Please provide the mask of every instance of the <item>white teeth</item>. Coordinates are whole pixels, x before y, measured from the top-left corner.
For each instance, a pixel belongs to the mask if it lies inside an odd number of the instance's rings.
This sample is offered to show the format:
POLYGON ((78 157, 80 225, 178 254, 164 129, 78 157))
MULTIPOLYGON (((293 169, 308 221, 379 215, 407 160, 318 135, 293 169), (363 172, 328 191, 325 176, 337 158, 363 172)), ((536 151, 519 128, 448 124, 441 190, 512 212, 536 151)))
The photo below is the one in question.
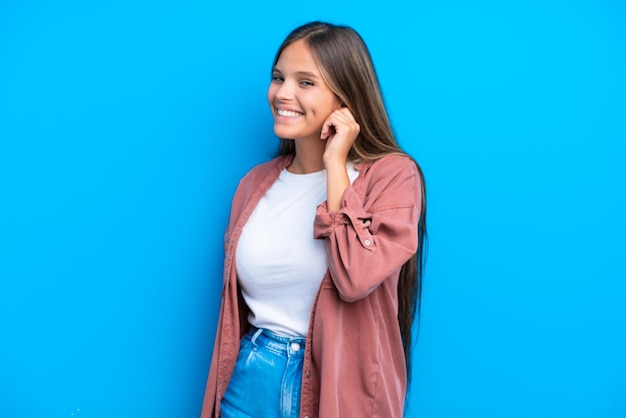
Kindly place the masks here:
POLYGON ((278 109, 277 112, 277 114, 281 116, 292 117, 296 117, 301 115, 301 113, 293 111, 278 109))

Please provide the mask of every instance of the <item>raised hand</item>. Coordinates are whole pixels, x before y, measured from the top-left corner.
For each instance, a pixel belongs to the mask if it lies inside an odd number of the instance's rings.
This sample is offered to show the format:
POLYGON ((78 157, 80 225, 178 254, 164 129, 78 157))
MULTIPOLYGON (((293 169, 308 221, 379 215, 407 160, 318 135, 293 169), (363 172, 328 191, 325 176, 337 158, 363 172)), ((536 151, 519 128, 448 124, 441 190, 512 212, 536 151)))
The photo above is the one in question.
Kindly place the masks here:
POLYGON ((347 156, 360 131, 360 126, 355 120, 352 114, 348 108, 343 107, 332 112, 322 126, 321 135, 321 139, 327 141, 323 158, 325 165, 336 163, 338 164, 345 165, 347 156))

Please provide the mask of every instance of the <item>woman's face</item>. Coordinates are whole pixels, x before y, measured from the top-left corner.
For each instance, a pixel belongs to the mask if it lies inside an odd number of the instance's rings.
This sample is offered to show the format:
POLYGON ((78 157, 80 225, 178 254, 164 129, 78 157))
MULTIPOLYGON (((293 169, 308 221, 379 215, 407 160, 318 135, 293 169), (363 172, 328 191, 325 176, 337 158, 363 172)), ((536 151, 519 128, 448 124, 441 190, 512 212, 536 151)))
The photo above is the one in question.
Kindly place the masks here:
POLYGON ((268 92, 268 99, 274 119, 274 131, 279 138, 298 139, 320 138, 322 125, 329 115, 335 110, 341 108, 341 103, 323 80, 318 67, 304 40, 299 40, 286 47, 282 52, 273 70, 271 83, 268 92))

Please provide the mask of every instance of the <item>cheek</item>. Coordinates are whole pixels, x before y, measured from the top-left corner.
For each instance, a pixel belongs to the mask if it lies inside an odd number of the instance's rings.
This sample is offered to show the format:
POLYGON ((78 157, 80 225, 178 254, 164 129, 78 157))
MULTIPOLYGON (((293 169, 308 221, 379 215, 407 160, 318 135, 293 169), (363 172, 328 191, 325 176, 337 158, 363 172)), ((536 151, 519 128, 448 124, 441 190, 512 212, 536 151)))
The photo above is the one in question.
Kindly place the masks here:
POLYGON ((270 85, 267 92, 267 99, 270 106, 270 107, 274 107, 272 103, 274 99, 275 95, 275 90, 276 90, 273 85, 270 85))
POLYGON ((324 103, 320 107, 320 113, 324 114, 325 117, 327 117, 333 112, 341 108, 341 104, 339 100, 333 95, 335 94, 330 94, 320 98, 319 103, 324 103))
POLYGON ((271 109, 272 107, 272 102, 274 98, 274 95, 272 94, 272 90, 271 86, 268 90, 267 88, 267 102, 270 106, 271 109))

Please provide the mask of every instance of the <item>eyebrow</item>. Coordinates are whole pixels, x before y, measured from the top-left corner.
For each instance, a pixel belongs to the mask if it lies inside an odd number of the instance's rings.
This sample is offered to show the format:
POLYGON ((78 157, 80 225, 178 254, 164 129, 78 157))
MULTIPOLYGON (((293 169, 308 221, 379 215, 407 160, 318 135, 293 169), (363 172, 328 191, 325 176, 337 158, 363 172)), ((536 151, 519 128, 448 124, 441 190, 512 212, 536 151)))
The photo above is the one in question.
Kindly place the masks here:
MULTIPOLYGON (((319 79, 319 76, 311 72, 303 71, 298 71, 294 73, 298 76, 302 76, 306 77, 315 78, 319 79)), ((278 69, 279 68, 274 67, 273 72, 283 74, 283 72, 278 69)))

